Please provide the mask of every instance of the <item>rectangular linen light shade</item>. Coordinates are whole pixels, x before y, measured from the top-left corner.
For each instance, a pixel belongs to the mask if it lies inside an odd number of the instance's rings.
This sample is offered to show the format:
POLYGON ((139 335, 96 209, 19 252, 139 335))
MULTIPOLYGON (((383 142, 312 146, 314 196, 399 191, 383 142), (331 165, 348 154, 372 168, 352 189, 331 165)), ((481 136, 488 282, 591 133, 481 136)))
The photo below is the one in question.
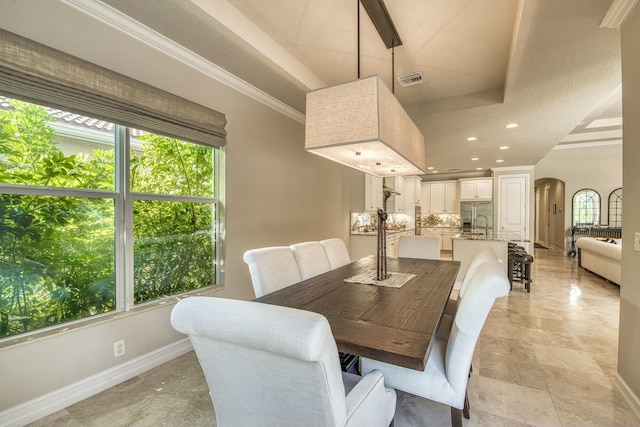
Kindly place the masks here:
POLYGON ((306 110, 305 149, 316 154, 345 165, 380 177, 400 175, 400 176, 425 174, 426 166, 424 138, 411 119, 392 93, 377 75, 321 89, 307 93, 306 110))

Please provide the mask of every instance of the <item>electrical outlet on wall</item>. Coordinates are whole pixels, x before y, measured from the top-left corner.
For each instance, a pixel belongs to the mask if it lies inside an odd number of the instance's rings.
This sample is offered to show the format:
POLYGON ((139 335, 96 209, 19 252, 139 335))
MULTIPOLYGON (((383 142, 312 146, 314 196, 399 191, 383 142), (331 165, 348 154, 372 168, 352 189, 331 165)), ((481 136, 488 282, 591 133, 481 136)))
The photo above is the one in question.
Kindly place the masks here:
POLYGON ((636 251, 640 251, 640 232, 635 232, 634 235, 634 250, 636 251))
POLYGON ((125 354, 125 340, 123 339, 118 341, 114 342, 113 346, 114 352, 114 357, 119 357, 125 354))

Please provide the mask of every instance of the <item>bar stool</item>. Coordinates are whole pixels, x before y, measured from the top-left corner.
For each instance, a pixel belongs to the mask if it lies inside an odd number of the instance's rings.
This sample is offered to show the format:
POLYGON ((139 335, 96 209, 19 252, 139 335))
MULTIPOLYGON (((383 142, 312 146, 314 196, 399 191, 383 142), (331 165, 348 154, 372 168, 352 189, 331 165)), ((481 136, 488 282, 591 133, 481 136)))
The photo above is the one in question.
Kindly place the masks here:
POLYGON ((519 281, 521 276, 521 264, 517 263, 515 259, 516 255, 528 254, 523 247, 512 242, 508 242, 508 271, 510 286, 510 288, 512 291, 514 278, 519 281))
POLYGON ((514 271, 512 275, 514 280, 521 282, 524 286, 527 292, 530 293, 531 281, 532 283, 531 274, 531 265, 534 260, 534 256, 530 255, 525 252, 518 252, 513 255, 514 271))

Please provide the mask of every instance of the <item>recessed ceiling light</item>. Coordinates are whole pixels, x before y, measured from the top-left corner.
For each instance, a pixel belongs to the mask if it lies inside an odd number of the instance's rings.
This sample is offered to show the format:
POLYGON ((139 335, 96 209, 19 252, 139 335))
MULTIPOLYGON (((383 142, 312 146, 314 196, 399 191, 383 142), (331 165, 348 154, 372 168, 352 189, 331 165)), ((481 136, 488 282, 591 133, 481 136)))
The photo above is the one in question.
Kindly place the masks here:
POLYGON ((517 128, 519 125, 517 123, 510 123, 506 125, 505 124, 505 128, 510 128, 508 129, 517 128))
POLYGON ((501 163, 505 161, 501 159, 499 159, 495 161, 497 162, 495 163, 501 163))
POLYGON ((478 167, 478 168, 475 169, 477 170, 483 170, 483 168, 482 167, 478 167))
POLYGON ((434 168, 433 166, 430 166, 426 169, 431 170, 435 169, 434 168))
POLYGON ((506 146, 500 146, 499 149, 501 150, 505 150, 510 148, 511 147, 504 145, 506 146))
POLYGON ((434 174, 439 172, 437 170, 433 170, 432 173, 434 173, 434 174))
POLYGON ((476 141, 478 138, 474 136, 469 136, 471 137, 467 137, 466 140, 469 141, 476 141))
POLYGON ((480 159, 477 157, 475 157, 470 159, 473 161, 476 161, 480 159))

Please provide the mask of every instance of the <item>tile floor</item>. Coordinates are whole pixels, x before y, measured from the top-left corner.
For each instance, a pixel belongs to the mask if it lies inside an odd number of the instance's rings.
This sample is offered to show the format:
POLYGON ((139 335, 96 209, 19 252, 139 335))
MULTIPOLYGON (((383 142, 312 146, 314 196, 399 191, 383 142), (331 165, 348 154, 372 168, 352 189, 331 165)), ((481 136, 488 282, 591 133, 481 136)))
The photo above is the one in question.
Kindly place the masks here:
MULTIPOLYGON (((579 268, 575 259, 568 258, 559 252, 536 247, 531 294, 526 293, 518 282, 509 296, 497 301, 485 325, 474 354, 473 371, 468 388, 471 407, 471 419, 462 421, 465 426, 563 426, 640 426, 614 393, 613 386, 617 357, 619 288, 579 268)), ((192 352, 36 422, 30 426, 215 426, 215 420, 205 380, 192 352)), ((450 412, 447 407, 404 393, 399 393, 395 427, 422 426, 450 426, 450 412)))

